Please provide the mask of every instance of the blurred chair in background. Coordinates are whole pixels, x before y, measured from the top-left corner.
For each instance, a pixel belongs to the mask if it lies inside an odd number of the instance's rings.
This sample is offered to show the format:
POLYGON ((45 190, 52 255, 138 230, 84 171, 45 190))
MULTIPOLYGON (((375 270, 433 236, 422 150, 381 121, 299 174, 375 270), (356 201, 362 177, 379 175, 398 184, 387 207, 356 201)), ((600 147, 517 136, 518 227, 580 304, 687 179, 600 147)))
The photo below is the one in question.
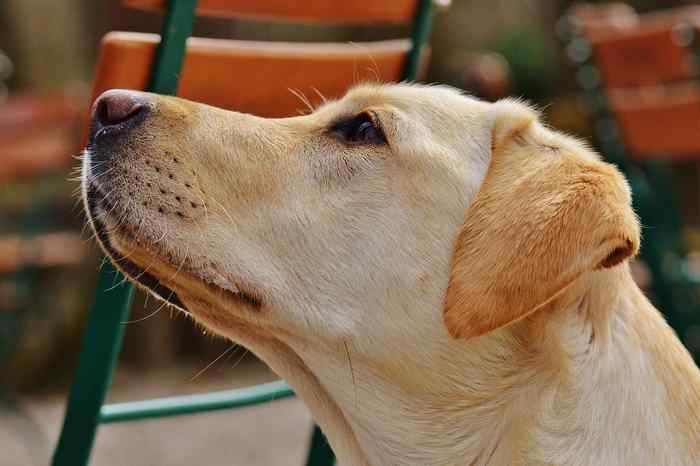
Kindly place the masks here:
MULTIPOLYGON (((566 17, 569 43, 567 49, 568 57, 578 65, 577 80, 584 91, 596 121, 596 135, 603 155, 625 172, 633 189, 635 206, 641 218, 644 240, 640 258, 649 268, 651 295, 696 360, 700 360, 700 274, 688 248, 678 203, 678 185, 672 176, 671 163, 681 161, 700 160, 700 74, 697 34, 700 30, 700 7, 687 7, 640 15, 624 3, 608 4, 585 4, 574 7, 566 17)), ((690 201, 697 206, 696 198, 690 201)))
POLYGON ((507 96, 512 89, 511 74, 509 64, 505 58, 499 53, 492 52, 490 53, 473 53, 469 54, 465 61, 464 70, 462 74, 460 87, 466 90, 470 93, 478 97, 492 102, 507 96))
MULTIPOLYGON (((109 88, 145 89, 164 94, 172 94, 220 107, 265 116, 291 116, 328 98, 340 97, 351 85, 364 80, 383 81, 415 80, 421 70, 431 22, 431 0, 394 0, 382 2, 349 2, 338 0, 311 0, 295 2, 228 0, 185 0, 166 2, 162 0, 125 0, 124 5, 135 8, 165 11, 162 38, 156 35, 124 32, 110 33, 104 38, 92 98, 109 88), (198 38, 189 39, 196 8, 200 15, 330 23, 413 23, 411 39, 349 44, 270 43, 198 38)), ((291 390, 282 381, 246 389, 192 396, 102 406, 121 341, 123 324, 127 320, 132 289, 108 263, 102 270, 99 287, 83 342, 83 347, 70 396, 62 433, 53 460, 54 466, 77 466, 87 464, 98 423, 115 422, 186 414, 255 404, 292 395, 291 390)), ((315 428, 307 464, 316 466, 333 464, 334 458, 319 429, 315 428)))
MULTIPOLYGON (((45 338, 35 333, 35 341, 59 338, 63 327, 59 321, 63 318, 60 304, 49 308, 44 305, 39 290, 50 293, 63 283, 55 279, 56 270, 79 266, 85 257, 84 243, 70 223, 62 221, 61 217, 66 218, 66 208, 70 209, 70 196, 64 195, 66 173, 73 161, 72 156, 78 152, 81 102, 79 97, 65 94, 41 95, 37 94, 9 95, 3 82, 11 76, 12 62, 0 51, 0 187, 0 315, 0 371, 5 374, 12 374, 19 379, 40 368, 45 361, 35 361, 18 370, 18 355, 25 346, 30 322, 42 321, 49 324, 42 327, 54 327, 54 334, 45 338)), ((14 390, 24 382, 4 377, 0 379, 0 407, 14 419, 14 430, 26 444, 28 451, 38 452, 48 447, 47 440, 15 400, 14 390)), ((25 364, 33 356, 23 355, 25 364)))
POLYGON ((13 68, 12 62, 6 54, 0 49, 0 104, 5 102, 8 94, 8 90, 5 82, 9 79, 12 74, 13 68))

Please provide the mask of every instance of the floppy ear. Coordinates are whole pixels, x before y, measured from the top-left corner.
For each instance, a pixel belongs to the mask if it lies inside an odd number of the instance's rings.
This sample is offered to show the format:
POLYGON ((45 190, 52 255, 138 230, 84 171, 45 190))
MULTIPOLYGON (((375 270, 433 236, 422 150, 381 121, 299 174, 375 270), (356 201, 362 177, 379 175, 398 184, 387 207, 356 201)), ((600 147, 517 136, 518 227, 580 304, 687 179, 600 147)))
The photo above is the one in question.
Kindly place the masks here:
POLYGON ((537 122, 537 115, 523 104, 503 100, 492 106, 492 161, 483 184, 466 212, 465 221, 456 241, 451 274, 445 302, 445 322, 451 336, 465 338, 478 336, 523 318, 550 302, 585 272, 615 266, 637 253, 639 245, 639 225, 631 206, 630 192, 625 179, 613 166, 602 162, 581 144, 547 129, 537 122))

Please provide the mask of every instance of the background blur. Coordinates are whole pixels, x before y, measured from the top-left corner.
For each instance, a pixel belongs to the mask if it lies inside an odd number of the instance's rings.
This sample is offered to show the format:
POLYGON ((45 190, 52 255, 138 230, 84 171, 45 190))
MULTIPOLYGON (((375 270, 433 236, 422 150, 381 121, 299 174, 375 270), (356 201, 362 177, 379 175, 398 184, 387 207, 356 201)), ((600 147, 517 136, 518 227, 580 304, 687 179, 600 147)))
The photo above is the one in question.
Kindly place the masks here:
MULTIPOLYGON (((117 0, 5 0, 0 3, 0 441, 3 465, 46 464, 55 442, 87 312, 90 305, 101 257, 88 231, 83 229, 84 218, 76 194, 79 184, 73 180, 81 138, 101 36, 111 30, 159 32, 161 15, 122 9, 117 0)), ((593 139, 594 122, 582 94, 567 48, 561 20, 573 3, 561 0, 453 0, 449 10, 437 12, 432 39, 432 56, 426 80, 450 84, 491 100, 507 95, 521 96, 539 106, 552 126, 584 138, 593 139)), ((295 464, 303 457, 311 427, 310 415, 297 399, 239 411, 101 427, 94 453, 94 465, 295 464)), ((114 401, 231 388, 274 379, 274 375, 241 348, 231 349, 229 344, 206 335, 187 321, 139 295, 134 305, 110 399, 114 401)), ((405 29, 393 27, 324 27, 199 18, 193 36, 265 40, 318 41, 361 41, 405 36, 405 29)), ((698 169, 692 162, 676 162, 672 168, 686 235, 692 240, 698 221, 698 169)), ((640 13, 692 4, 674 0, 624 2, 640 13)), ((641 267, 637 272, 643 283, 645 272, 641 267)))

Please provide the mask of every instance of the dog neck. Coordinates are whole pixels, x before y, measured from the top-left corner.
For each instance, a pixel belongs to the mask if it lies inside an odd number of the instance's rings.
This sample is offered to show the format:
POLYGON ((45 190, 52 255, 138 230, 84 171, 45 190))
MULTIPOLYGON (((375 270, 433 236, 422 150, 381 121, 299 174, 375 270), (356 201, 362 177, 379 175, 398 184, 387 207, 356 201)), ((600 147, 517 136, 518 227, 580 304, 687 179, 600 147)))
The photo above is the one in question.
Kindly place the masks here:
POLYGON ((398 348, 381 358, 376 354, 383 348, 357 348, 351 344, 305 347, 292 344, 333 401, 334 414, 329 416, 327 406, 312 405, 314 417, 343 428, 360 450, 348 464, 356 464, 358 457, 372 465, 414 464, 418 465, 607 464, 669 464, 669 458, 676 457, 678 465, 695 464, 700 456, 700 419, 700 376, 689 356, 658 313, 644 298, 625 267, 593 273, 574 284, 565 294, 533 316, 508 327, 468 341, 457 341, 438 335, 427 335, 404 356, 398 348), (679 458, 682 451, 699 456, 679 458))
POLYGON ((592 273, 578 283, 555 304, 553 309, 540 314, 530 323, 525 322, 513 332, 529 332, 530 341, 535 343, 535 351, 546 363, 536 371, 547 383, 536 383, 542 390, 533 404, 536 408, 531 414, 534 423, 530 442, 526 442, 522 451, 527 464, 601 464, 612 465, 635 464, 698 464, 700 451, 700 373, 689 355, 657 310, 652 306, 632 279, 628 265, 592 273))

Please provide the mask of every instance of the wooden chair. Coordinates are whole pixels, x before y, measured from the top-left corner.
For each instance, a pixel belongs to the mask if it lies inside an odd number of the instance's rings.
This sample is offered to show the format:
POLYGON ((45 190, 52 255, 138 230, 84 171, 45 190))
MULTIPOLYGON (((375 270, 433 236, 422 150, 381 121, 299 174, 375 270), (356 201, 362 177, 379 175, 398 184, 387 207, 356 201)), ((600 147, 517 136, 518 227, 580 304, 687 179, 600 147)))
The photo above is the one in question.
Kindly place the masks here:
POLYGON ((577 75, 595 117, 598 142, 604 155, 626 173, 633 189, 635 206, 641 218, 645 240, 640 256, 649 267, 652 278, 652 296, 695 358, 700 358, 700 309, 697 292, 700 279, 687 262, 687 252, 669 165, 672 161, 700 159, 700 74, 696 40, 700 24, 700 7, 687 7, 640 15, 626 5, 585 5, 574 8, 568 16, 569 30, 568 54, 579 67, 577 75))
MULTIPOLYGON (((0 106, 0 145, 2 152, 0 159, 0 184, 7 186, 25 183, 37 183, 49 177, 64 176, 73 162, 73 157, 79 150, 77 136, 80 112, 74 99, 62 94, 50 95, 30 95, 12 96, 0 106)), ((29 198, 14 209, 23 211, 19 220, 11 214, 0 220, 0 276, 9 274, 29 268, 73 265, 83 258, 80 235, 66 231, 60 233, 44 231, 46 221, 41 219, 38 211, 45 216, 50 216, 43 199, 29 198)))
MULTIPOLYGON (((301 2, 263 0, 171 0, 166 8, 164 0, 125 0, 125 6, 165 12, 162 36, 122 32, 110 33, 104 38, 95 81, 94 96, 109 88, 145 89, 164 94, 173 94, 220 107, 267 116, 291 116, 304 107, 289 89, 310 94, 313 99, 338 97, 359 79, 378 79, 384 81, 415 80, 419 71, 421 54, 428 39, 431 20, 431 0, 390 0, 379 2, 365 2, 334 0, 308 0, 301 2), (357 44, 323 44, 271 43, 189 38, 195 13, 211 16, 340 23, 414 22, 411 39, 357 44)), ((132 293, 131 284, 113 285, 122 279, 109 263, 101 272, 96 298, 90 316, 60 438, 53 459, 53 466, 76 466, 88 464, 97 424, 193 413, 255 404, 294 395, 285 383, 279 382, 238 390, 102 406, 120 346, 123 324, 127 319, 132 293)), ((333 465, 334 457, 317 427, 313 434, 307 465, 333 465)))
MULTIPOLYGON (((23 332, 23 323, 31 313, 46 312, 34 308, 34 299, 40 271, 60 267, 77 265, 85 256, 84 245, 77 232, 56 224, 56 205, 51 180, 61 178, 61 186, 78 148, 77 132, 80 114, 74 99, 62 94, 46 95, 25 94, 11 96, 0 104, 0 183, 2 187, 2 215, 0 219, 0 367, 10 358, 23 332), (37 195, 37 186, 45 188, 37 195)), ((0 382, 0 393, 4 384, 0 382)))

